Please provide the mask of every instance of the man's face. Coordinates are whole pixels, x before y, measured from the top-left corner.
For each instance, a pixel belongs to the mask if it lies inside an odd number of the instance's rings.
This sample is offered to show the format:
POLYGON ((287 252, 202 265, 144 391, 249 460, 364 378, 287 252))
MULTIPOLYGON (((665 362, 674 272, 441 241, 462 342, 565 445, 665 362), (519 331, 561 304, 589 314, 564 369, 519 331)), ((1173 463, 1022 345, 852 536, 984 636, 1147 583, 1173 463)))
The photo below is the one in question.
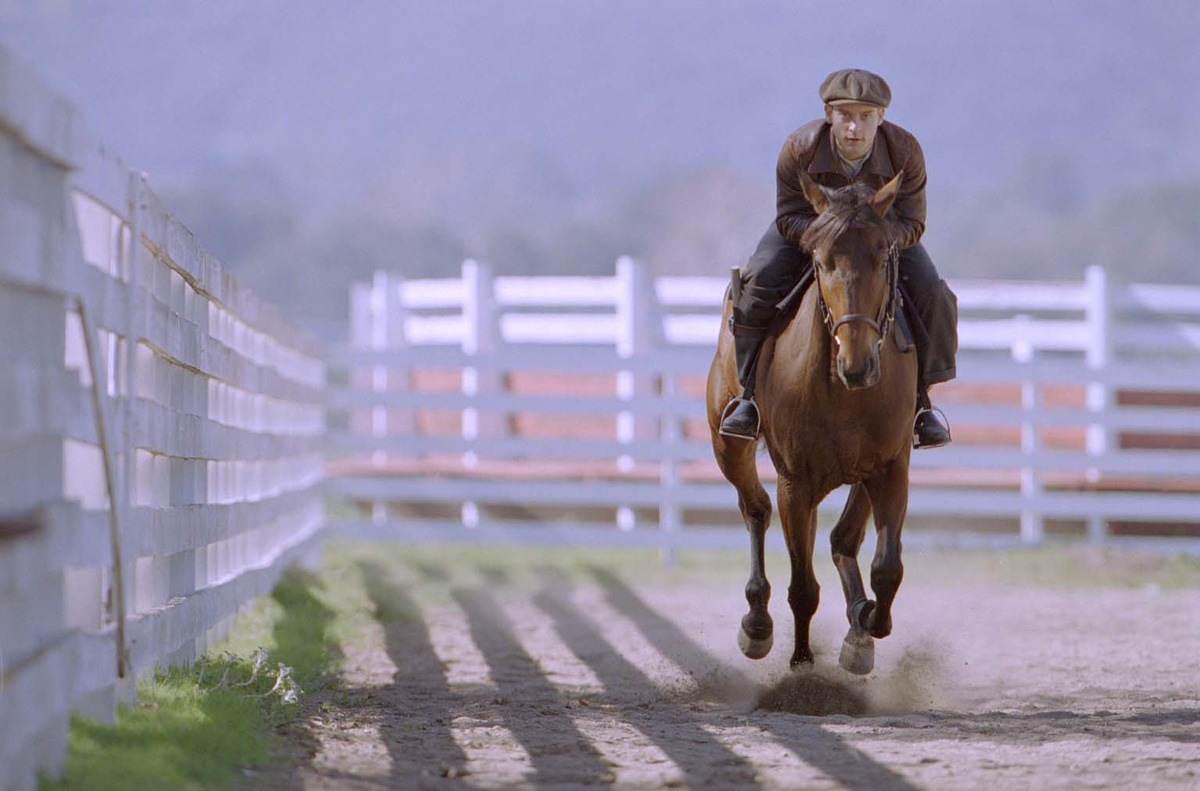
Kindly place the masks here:
POLYGON ((883 118, 883 110, 872 105, 853 103, 826 107, 827 120, 831 123, 833 135, 840 153, 845 159, 856 160, 870 154, 879 125, 883 118))

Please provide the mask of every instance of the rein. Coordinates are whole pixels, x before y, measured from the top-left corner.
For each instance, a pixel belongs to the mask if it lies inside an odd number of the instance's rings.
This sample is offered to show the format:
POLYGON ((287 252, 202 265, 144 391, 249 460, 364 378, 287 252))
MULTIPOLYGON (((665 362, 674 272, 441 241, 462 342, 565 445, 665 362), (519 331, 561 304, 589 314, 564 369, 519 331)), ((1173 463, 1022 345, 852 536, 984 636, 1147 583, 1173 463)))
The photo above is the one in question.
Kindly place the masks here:
POLYGON ((829 334, 840 347, 841 342, 836 333, 841 326, 856 322, 863 322, 876 331, 879 337, 875 344, 877 353, 890 333, 895 320, 896 307, 899 299, 898 272, 900 253, 898 246, 894 244, 889 249, 887 265, 888 297, 882 308, 882 317, 873 318, 865 314, 854 313, 844 315, 835 320, 823 295, 820 278, 816 277, 817 294, 818 302, 824 322, 829 334))

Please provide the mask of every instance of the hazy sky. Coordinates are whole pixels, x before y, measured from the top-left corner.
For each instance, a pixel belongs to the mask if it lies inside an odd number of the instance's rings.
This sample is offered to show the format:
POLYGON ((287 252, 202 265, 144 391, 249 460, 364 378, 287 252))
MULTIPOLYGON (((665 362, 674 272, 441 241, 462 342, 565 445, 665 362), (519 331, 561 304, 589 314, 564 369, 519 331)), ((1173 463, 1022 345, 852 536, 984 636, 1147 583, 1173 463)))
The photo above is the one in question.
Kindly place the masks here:
POLYGON ((342 200, 345 173, 366 174, 405 158, 497 143, 547 159, 549 170, 583 189, 636 179, 659 170, 708 164, 729 165, 769 181, 780 142, 789 131, 820 112, 815 86, 828 71, 850 64, 880 71, 891 81, 896 99, 889 117, 916 132, 925 146, 934 183, 944 194, 972 193, 1031 163, 1060 156, 1074 160, 1089 190, 1110 183, 1199 177, 1200 4, 1192 0, 967 2, 740 2, 585 0, 358 2, 221 0, 84 2, 0 0, 0 43, 34 65, 47 81, 80 104, 95 131, 132 163, 163 179, 186 178, 217 160, 271 159, 291 174, 310 200, 342 200))

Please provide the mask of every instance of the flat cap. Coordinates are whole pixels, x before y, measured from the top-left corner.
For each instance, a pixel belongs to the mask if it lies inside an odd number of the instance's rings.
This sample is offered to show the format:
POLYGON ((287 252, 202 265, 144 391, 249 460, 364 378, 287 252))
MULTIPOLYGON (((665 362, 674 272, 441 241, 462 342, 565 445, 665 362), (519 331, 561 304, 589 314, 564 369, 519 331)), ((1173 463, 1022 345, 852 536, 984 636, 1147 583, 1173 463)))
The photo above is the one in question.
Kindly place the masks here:
POLYGON ((819 90, 820 97, 824 103, 832 105, 855 103, 871 105, 882 108, 887 108, 891 100, 891 90, 883 78, 871 72, 859 69, 845 69, 831 73, 822 83, 819 90))

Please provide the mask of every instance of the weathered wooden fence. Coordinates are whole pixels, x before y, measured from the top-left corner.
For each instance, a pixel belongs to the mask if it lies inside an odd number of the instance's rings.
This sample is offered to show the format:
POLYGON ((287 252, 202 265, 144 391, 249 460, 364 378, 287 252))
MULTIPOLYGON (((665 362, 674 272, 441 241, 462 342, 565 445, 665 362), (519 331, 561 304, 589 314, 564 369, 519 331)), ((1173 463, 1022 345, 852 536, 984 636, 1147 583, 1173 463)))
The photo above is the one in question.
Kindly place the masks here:
POLYGON ((270 590, 284 565, 305 550, 322 525, 324 366, 311 343, 240 287, 160 203, 142 177, 88 139, 73 108, 0 50, 0 427, 0 788, 33 788, 38 772, 56 773, 64 764, 70 711, 106 719, 133 692, 132 679, 156 666, 189 660, 222 634, 241 606, 270 590))
MULTIPOLYGON (((351 343, 335 360, 333 445, 340 451, 333 488, 366 511, 340 513, 339 529, 352 535, 470 536, 480 540, 508 535, 555 541, 555 523, 590 532, 591 540, 665 544, 741 541, 740 531, 704 530, 704 524, 738 525, 735 494, 715 470, 704 416, 703 383, 719 328, 718 308, 726 281, 718 278, 650 278, 637 261, 618 260, 615 278, 493 278, 486 266, 467 261, 460 279, 406 280, 382 273, 353 292, 351 343)), ((947 522, 961 529, 1008 528, 1015 541, 1040 542, 1049 528, 1106 538, 1115 533, 1198 533, 1200 495, 1200 287, 1113 284, 1094 267, 1083 282, 953 282, 960 299, 960 378, 934 391, 953 424, 956 440, 949 448, 915 453, 910 521, 947 522)), ((827 500, 825 511, 840 509, 845 492, 827 500)))

